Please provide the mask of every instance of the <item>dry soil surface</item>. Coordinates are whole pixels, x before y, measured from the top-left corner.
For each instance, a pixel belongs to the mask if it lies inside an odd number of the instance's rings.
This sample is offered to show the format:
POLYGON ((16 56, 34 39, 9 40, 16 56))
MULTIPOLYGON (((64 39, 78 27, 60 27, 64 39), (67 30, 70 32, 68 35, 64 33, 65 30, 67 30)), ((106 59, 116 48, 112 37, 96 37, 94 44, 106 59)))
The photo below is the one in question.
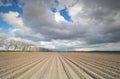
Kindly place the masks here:
POLYGON ((47 53, 43 52, 45 53, 7 53, 9 54, 1 53, 0 56, 0 79, 120 79, 120 54, 109 54, 101 53, 103 54, 97 53, 59 53, 47 53))

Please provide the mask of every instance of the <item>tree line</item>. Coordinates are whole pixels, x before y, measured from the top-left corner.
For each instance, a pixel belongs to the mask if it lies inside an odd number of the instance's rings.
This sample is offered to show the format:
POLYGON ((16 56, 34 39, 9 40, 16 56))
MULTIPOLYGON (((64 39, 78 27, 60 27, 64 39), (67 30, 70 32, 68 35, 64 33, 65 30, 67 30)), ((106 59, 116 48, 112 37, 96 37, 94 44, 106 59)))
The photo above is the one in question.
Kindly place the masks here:
POLYGON ((0 46, 2 49, 0 50, 11 51, 50 51, 48 49, 42 48, 35 45, 34 44, 23 41, 19 40, 11 39, 9 39, 5 36, 1 36, 0 39, 0 46))

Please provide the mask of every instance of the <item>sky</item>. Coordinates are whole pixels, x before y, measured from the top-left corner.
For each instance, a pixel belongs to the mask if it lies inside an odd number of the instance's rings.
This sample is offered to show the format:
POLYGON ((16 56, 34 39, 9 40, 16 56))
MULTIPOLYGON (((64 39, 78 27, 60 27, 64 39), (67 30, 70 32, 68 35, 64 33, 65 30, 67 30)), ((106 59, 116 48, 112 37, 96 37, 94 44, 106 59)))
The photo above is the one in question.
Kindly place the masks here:
POLYGON ((53 50, 62 51, 68 50, 71 51, 92 51, 96 50, 109 51, 116 51, 120 50, 120 1, 118 0, 0 0, 0 36, 8 36, 9 38, 26 41, 33 43, 38 46, 53 50))

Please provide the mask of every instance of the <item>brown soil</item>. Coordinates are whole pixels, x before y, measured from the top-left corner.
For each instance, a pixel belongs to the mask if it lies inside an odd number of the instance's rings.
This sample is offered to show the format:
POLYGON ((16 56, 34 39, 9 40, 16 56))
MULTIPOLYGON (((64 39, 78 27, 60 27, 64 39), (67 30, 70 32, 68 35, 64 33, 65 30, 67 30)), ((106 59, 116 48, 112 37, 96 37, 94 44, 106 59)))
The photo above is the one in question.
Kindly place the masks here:
POLYGON ((0 79, 120 79, 120 54, 109 54, 101 53, 103 54, 97 53, 12 53, 14 54, 10 53, 6 54, 2 53, 0 55, 0 79))

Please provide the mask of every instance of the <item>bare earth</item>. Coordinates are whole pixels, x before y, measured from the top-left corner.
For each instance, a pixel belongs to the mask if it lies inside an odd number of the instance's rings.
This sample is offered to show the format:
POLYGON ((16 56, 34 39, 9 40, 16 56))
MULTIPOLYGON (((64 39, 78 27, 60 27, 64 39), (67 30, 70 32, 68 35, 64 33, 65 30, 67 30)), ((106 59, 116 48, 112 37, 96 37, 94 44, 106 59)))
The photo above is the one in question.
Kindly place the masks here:
POLYGON ((120 79, 120 54, 107 54, 101 53, 103 54, 97 53, 8 53, 10 54, 1 53, 0 56, 0 79, 120 79))

